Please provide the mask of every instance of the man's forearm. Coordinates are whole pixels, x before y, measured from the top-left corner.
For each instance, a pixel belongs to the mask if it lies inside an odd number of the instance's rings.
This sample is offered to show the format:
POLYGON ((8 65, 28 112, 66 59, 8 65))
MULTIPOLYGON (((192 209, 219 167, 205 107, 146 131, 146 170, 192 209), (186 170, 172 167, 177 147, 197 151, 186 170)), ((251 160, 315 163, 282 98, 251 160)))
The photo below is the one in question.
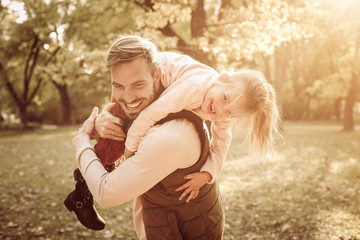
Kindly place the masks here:
MULTIPOLYGON (((87 149, 79 156, 78 163, 79 168, 85 179, 92 194, 101 207, 111 207, 116 206, 131 200, 147 191, 169 174, 179 168, 184 168, 190 166, 196 162, 200 154, 200 142, 196 131, 192 124, 182 119, 182 121, 172 121, 166 124, 152 128, 143 139, 136 154, 125 161, 111 173, 107 172, 99 161, 94 151, 87 149)), ((73 139, 76 149, 83 149, 90 146, 89 137, 80 136, 73 139)))

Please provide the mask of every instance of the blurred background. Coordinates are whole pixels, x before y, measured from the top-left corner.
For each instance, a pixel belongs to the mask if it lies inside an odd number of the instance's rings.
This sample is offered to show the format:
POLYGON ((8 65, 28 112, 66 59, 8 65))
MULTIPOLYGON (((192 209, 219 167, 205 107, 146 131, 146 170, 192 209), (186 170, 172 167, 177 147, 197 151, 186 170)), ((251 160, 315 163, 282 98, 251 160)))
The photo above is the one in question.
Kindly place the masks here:
POLYGON ((1 128, 9 128, 16 122, 20 128, 31 127, 34 123, 64 125, 81 122, 88 114, 93 106, 101 106, 109 101, 110 81, 108 70, 105 65, 106 52, 113 40, 122 34, 135 34, 152 39, 161 51, 174 51, 186 54, 221 71, 226 69, 247 67, 262 71, 276 89, 285 120, 331 120, 342 124, 345 130, 353 130, 355 122, 360 119, 359 86, 360 58, 360 2, 356 0, 212 0, 124 0, 120 1, 100 0, 26 0, 20 1, 0 0, 0 98, 1 128))
POLYGON ((87 117, 93 106, 102 106, 110 101, 110 76, 105 64, 106 51, 115 38, 127 34, 136 34, 153 40, 160 50, 184 53, 220 71, 245 67, 260 70, 276 89, 284 120, 283 139, 277 139, 274 149, 274 160, 261 161, 247 154, 240 129, 233 128, 233 141, 219 179, 226 217, 224 240, 301 240, 360 240, 360 131, 353 131, 360 122, 359 76, 360 72, 360 0, 120 0, 26 0, 20 1, 0 0, 0 224, 0 239, 65 239, 137 239, 132 223, 132 202, 108 209, 97 208, 106 221, 106 230, 97 232, 85 229, 63 205, 63 200, 74 187, 72 173, 76 165, 74 159, 75 151, 71 141, 80 123, 87 117))

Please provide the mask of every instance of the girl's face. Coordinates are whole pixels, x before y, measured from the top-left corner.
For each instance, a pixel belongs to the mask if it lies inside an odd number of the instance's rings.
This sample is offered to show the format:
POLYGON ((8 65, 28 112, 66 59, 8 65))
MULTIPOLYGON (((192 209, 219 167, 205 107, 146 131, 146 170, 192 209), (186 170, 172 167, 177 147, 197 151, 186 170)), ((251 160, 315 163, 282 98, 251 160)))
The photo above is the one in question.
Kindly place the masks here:
POLYGON ((221 91, 213 85, 207 92, 205 96, 204 100, 201 106, 201 110, 208 116, 209 120, 210 120, 214 121, 221 113, 222 115, 222 110, 226 104, 227 98, 227 96, 221 91))
POLYGON ((216 85, 213 85, 208 91, 205 96, 203 103, 201 106, 201 110, 207 115, 209 120, 214 121, 222 121, 229 120, 236 108, 235 107, 236 104, 231 104, 232 102, 229 95, 224 92, 223 89, 216 85))
MULTIPOLYGON (((209 89, 206 94, 204 98, 203 104, 201 106, 201 110, 206 114, 208 119, 212 121, 224 121, 231 120, 235 116, 240 116, 240 112, 242 107, 244 103, 243 99, 244 99, 241 95, 240 91, 239 92, 239 96, 230 95, 226 89, 222 84, 218 84, 214 83, 209 89)), ((220 79, 219 79, 216 81, 225 81, 220 79)), ((239 86, 239 90, 243 87, 239 86)))

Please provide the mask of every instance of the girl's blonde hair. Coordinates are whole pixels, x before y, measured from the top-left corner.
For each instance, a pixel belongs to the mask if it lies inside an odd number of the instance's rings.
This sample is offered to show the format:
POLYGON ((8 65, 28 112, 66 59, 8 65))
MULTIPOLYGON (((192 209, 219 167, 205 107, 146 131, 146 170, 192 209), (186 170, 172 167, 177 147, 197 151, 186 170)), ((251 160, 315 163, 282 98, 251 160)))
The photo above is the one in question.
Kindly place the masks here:
POLYGON ((246 137, 246 140, 249 144, 249 148, 250 152, 260 154, 263 158, 268 150, 273 151, 273 142, 275 134, 280 136, 279 131, 280 116, 279 109, 276 102, 276 95, 274 90, 270 83, 265 78, 263 74, 256 70, 242 69, 237 71, 228 73, 229 77, 223 81, 217 81, 218 86, 223 88, 225 93, 229 95, 231 100, 239 105, 239 111, 232 116, 233 119, 245 119, 249 126, 246 137))

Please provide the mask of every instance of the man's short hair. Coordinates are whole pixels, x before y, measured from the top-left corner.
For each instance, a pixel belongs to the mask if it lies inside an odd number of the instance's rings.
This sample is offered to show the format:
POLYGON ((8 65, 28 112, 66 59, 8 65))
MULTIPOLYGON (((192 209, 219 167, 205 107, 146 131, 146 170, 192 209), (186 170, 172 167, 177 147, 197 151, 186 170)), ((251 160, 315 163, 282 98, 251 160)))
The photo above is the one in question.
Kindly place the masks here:
POLYGON ((156 46, 149 40, 138 36, 132 35, 128 35, 130 36, 125 36, 121 37, 114 42, 110 47, 107 54, 107 68, 124 62, 130 61, 140 56, 144 57, 148 63, 153 75, 157 67, 156 57, 158 52, 156 46))

